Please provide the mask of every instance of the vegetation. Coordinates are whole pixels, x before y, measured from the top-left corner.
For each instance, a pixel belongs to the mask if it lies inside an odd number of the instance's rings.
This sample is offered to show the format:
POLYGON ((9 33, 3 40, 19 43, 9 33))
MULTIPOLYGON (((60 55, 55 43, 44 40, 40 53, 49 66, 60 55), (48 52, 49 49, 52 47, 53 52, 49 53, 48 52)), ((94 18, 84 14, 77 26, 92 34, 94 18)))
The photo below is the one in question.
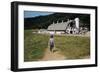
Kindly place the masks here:
POLYGON ((83 23, 84 23, 84 24, 80 24, 80 26, 86 26, 89 30, 90 28, 90 15, 88 14, 81 14, 67 13, 55 13, 48 15, 44 16, 40 16, 29 18, 24 18, 24 24, 25 24, 24 28, 27 29, 47 29, 49 25, 53 23, 54 21, 56 23, 58 19, 60 23, 62 20, 64 21, 67 21, 67 19, 73 19, 77 17, 81 18, 80 19, 80 22, 83 23), (87 25, 83 25, 85 24, 86 24, 87 25))
MULTIPOLYGON (((67 19, 73 19, 77 17, 80 19, 80 26, 84 27, 88 27, 86 28, 90 29, 90 15, 88 14, 82 14, 66 13, 55 13, 48 15, 44 16, 40 16, 29 18, 24 18, 24 59, 25 63, 27 61, 37 61, 42 59, 44 55, 45 51, 48 46, 49 35, 45 34, 41 34, 35 33, 40 29, 47 29, 49 25, 51 25, 53 21, 54 22, 56 23, 58 19, 60 23, 63 19, 63 21, 67 21, 67 19), (35 30, 32 30, 33 29, 35 30)), ((61 53, 62 54, 67 57, 65 58, 68 59, 76 59, 83 58, 87 56, 90 56, 90 38, 88 37, 72 36, 59 36, 55 35, 55 46, 61 53)))
POLYGON ((55 44, 56 48, 58 48, 61 52, 64 56, 65 55, 67 59, 77 59, 84 58, 90 55, 90 41, 89 37, 85 37, 75 36, 56 36, 55 39, 55 44))
POLYGON ((24 33, 24 61, 36 61, 40 59, 44 56, 45 49, 47 48, 48 42, 48 38, 49 40, 48 35, 42 35, 34 33, 32 33, 32 30, 25 30, 24 33))
MULTIPOLYGON (((72 36, 61 36, 55 35, 55 46, 61 53, 62 54, 67 57, 65 58, 68 59, 78 59, 83 58, 89 56, 90 56, 90 41, 89 37, 72 36)), ((37 61, 42 59, 44 55, 45 51, 48 46, 49 35, 45 34, 42 34, 32 33, 33 30, 25 30, 24 33, 24 61, 37 61)))

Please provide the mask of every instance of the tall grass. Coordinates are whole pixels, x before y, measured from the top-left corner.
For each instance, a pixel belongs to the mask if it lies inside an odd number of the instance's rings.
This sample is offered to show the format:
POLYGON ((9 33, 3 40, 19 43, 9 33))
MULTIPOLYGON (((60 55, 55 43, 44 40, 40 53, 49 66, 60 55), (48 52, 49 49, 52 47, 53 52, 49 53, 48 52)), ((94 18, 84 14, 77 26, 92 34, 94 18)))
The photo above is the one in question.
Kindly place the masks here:
MULTIPOLYGON (((61 53, 62 54, 67 58, 65 59, 82 59, 88 56, 89 58, 90 54, 90 37, 73 36, 65 36, 55 35, 54 40, 55 38, 55 46, 61 53)), ((24 59, 25 63, 27 61, 37 61, 42 59, 46 50, 47 46, 48 48, 49 35, 43 34, 32 33, 32 30, 24 30, 24 59)))
POLYGON ((32 30, 25 30, 24 33, 24 61, 36 61, 40 60, 44 55, 46 47, 47 49, 48 43, 48 38, 49 40, 48 35, 44 35, 33 33, 32 34, 32 30))
POLYGON ((56 48, 58 48, 60 50, 62 54, 66 56, 66 59, 77 59, 84 58, 88 56, 89 58, 90 52, 90 38, 88 37, 72 36, 55 36, 55 44, 56 48))

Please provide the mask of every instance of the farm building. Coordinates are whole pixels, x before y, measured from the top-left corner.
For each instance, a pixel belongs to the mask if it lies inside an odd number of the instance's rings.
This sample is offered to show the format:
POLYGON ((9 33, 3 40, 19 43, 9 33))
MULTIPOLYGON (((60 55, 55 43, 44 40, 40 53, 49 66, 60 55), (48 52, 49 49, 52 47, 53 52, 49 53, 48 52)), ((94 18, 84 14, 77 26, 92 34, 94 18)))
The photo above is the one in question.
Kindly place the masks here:
POLYGON ((37 32, 40 33, 48 33, 47 29, 41 29, 37 32))
POLYGON ((53 23, 49 26, 48 27, 47 29, 49 33, 63 34, 65 33, 70 34, 78 34, 79 32, 79 18, 75 18, 74 20, 69 20, 66 22, 61 21, 63 22, 58 22, 57 20, 57 23, 53 23))

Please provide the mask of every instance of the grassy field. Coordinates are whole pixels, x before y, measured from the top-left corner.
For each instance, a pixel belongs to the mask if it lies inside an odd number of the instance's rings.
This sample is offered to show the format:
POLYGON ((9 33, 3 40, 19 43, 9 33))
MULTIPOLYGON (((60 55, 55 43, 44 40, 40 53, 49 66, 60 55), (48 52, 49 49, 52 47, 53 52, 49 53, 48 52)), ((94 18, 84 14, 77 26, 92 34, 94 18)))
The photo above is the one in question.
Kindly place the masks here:
POLYGON ((24 61, 36 61, 41 59, 44 55, 45 49, 47 48, 48 42, 49 39, 47 35, 34 34, 33 35, 32 30, 25 30, 24 33, 24 45, 25 43, 24 48, 24 61))
POLYGON ((56 36, 55 39, 55 44, 56 48, 58 48, 61 52, 62 54, 66 56, 66 59, 77 59, 84 58, 88 56, 89 58, 90 52, 90 41, 89 37, 85 37, 75 36, 56 36))
MULTIPOLYGON (((88 37, 72 36, 57 36, 56 34, 55 39, 55 47, 62 52, 60 53, 63 54, 66 58, 67 59, 77 59, 84 58, 88 56, 89 58, 90 52, 90 38, 88 37)), ((45 35, 41 34, 32 33, 32 30, 25 30, 24 33, 24 45, 25 43, 24 48, 24 61, 37 61, 42 59, 44 55, 46 48, 48 48, 49 35, 45 35)))

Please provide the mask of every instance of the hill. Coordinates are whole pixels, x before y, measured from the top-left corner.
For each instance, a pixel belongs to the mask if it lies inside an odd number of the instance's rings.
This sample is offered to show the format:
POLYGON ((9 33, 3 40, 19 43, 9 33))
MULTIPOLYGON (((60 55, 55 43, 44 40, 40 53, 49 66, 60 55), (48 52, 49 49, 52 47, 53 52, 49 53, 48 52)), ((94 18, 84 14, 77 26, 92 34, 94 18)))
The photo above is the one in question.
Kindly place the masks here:
POLYGON ((90 30, 90 15, 88 14, 81 14, 67 13, 55 13, 53 14, 44 16, 40 16, 28 18, 24 18, 24 29, 47 29, 48 26, 54 22, 56 23, 57 21, 57 19, 60 23, 63 19, 63 21, 67 21, 67 19, 73 19, 77 17, 79 18, 81 23, 84 23, 79 26, 83 26, 88 27, 90 30), (84 25, 84 24, 85 24, 86 25, 84 25))

